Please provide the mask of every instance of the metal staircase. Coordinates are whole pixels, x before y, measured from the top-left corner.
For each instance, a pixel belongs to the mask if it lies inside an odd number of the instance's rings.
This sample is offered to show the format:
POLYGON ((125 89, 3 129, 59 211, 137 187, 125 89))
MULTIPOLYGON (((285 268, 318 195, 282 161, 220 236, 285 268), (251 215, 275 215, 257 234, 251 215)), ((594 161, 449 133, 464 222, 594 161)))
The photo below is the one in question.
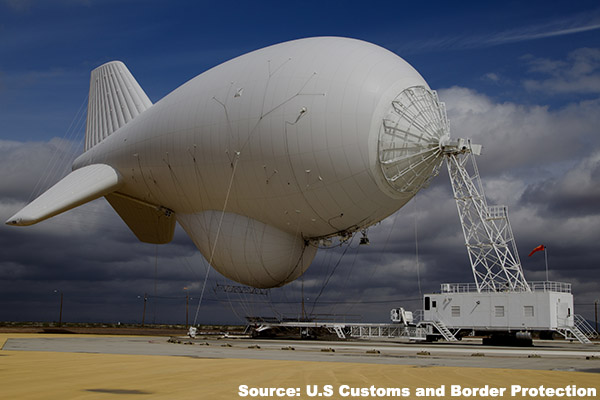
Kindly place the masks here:
POLYGON ((558 332, 566 338, 564 339, 576 339, 580 342, 586 344, 590 344, 591 342, 589 338, 580 330, 576 327, 575 326, 571 327, 565 327, 557 329, 558 332))
POLYGON ((580 342, 586 344, 590 344, 592 339, 598 338, 598 334, 587 321, 581 315, 577 314, 574 317, 574 326, 568 326, 560 327, 557 331, 567 339, 576 339, 580 342))
POLYGON ((427 321, 434 327, 435 327, 438 332, 443 336, 445 340, 450 342, 454 342, 458 341, 458 340, 442 321, 438 320, 433 320, 435 321, 427 321))
POLYGON ((574 326, 579 330, 589 339, 595 339, 599 337, 598 333, 588 322, 584 317, 578 314, 574 314, 574 326))
POLYGON ((333 328, 339 339, 344 339, 346 338, 345 334, 343 330, 343 325, 335 325, 334 328, 333 328))

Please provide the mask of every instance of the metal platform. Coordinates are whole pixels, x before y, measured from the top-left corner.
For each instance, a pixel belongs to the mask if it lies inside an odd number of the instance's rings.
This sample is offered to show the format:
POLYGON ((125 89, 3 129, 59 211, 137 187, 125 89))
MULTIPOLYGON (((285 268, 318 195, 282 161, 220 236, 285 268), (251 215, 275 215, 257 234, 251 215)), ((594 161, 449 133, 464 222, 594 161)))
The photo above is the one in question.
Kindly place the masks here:
POLYGON ((427 333, 425 328, 421 327, 390 323, 348 323, 326 322, 312 321, 314 322, 264 322, 252 329, 260 334, 260 333, 279 328, 294 329, 298 329, 301 337, 308 335, 308 330, 313 329, 324 329, 331 333, 336 335, 340 339, 345 339, 349 337, 366 339, 375 338, 380 339, 384 338, 410 342, 425 341, 427 333))

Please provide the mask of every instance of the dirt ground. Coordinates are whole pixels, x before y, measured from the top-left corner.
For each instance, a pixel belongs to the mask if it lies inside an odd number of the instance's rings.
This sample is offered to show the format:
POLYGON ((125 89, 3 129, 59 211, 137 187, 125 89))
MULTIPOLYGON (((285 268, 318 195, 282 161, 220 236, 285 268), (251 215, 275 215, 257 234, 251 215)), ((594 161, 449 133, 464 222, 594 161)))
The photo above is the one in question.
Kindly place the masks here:
MULTIPOLYGON (((399 397, 410 399, 422 398, 441 399, 457 398, 486 399, 492 397, 508 399, 522 398, 529 399, 539 398, 541 388, 555 388, 559 390, 578 388, 593 388, 600 391, 598 374, 592 373, 515 369, 366 364, 362 363, 210 358, 173 356, 133 355, 69 352, 0 350, 0 397, 8 399, 76 399, 139 398, 166 399, 233 399, 248 398, 247 391, 274 388, 287 394, 255 397, 304 400, 315 397, 317 392, 324 398, 392 398, 375 392, 398 388, 407 391, 399 397), (510 394, 514 386, 537 390, 532 394, 510 394), (504 391, 502 395, 477 395, 472 389, 504 391), (451 394, 452 387, 469 390, 456 396, 451 394), (419 395, 418 390, 431 389, 430 395, 419 395), (349 395, 353 389, 358 395, 349 395)), ((49 335, 18 333, 0 333, 0 346, 13 337, 29 338, 42 337, 48 340, 49 335)), ((598 395, 568 396, 574 399, 597 399, 598 395)))
MULTIPOLYGON (((119 325, 97 324, 80 324, 66 323, 59 327, 57 324, 39 323, 26 323, 22 324, 6 323, 0 325, 0 333, 29 333, 52 334, 82 334, 105 335, 122 335, 145 336, 183 336, 187 334, 186 326, 152 325, 147 325, 143 327, 138 325, 119 325)), ((241 326, 211 326, 199 327, 199 332, 211 335, 220 334, 226 332, 242 333, 245 327, 241 326)))

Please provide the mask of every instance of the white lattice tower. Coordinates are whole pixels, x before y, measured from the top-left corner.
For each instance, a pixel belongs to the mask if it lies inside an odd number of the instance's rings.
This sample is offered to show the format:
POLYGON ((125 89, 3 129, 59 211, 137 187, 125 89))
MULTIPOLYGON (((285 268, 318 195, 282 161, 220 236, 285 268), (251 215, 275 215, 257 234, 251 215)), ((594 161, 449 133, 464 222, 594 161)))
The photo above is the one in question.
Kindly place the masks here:
POLYGON ((488 206, 473 153, 473 148, 470 142, 459 139, 458 141, 444 146, 449 174, 468 253, 478 291, 531 291, 525 279, 505 206, 488 206))

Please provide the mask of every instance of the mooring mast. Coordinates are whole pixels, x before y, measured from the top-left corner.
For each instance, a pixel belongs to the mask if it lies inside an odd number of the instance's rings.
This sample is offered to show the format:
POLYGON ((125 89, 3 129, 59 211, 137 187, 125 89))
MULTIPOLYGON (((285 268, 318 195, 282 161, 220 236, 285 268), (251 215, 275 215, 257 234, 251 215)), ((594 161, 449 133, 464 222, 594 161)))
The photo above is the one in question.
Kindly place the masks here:
POLYGON ((527 291, 531 290, 524 276, 509 219, 507 207, 503 205, 488 206, 474 156, 481 153, 481 145, 476 145, 465 139, 458 139, 443 146, 450 179, 464 236, 465 242, 478 292, 487 291, 527 291))

